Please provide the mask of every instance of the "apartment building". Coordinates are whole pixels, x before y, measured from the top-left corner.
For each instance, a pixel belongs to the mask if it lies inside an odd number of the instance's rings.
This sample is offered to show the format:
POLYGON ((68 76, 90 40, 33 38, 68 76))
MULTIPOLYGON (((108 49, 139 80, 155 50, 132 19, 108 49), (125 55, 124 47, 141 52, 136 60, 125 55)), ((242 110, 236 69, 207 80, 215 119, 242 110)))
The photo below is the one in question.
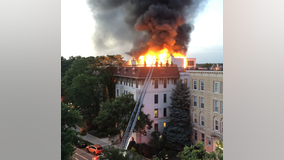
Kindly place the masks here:
POLYGON ((223 139, 223 71, 209 70, 186 70, 187 73, 189 73, 190 81, 190 88, 191 104, 190 111, 191 115, 191 119, 193 126, 193 136, 192 138, 195 144, 199 141, 205 142, 205 149, 209 152, 215 150, 216 146, 215 142, 223 139))
MULTIPOLYGON (((175 66, 170 67, 155 67, 152 74, 151 81, 148 86, 143 103, 144 107, 142 110, 145 114, 150 114, 149 120, 153 120, 152 129, 148 131, 147 136, 140 135, 139 133, 133 133, 132 136, 137 143, 147 143, 151 138, 151 132, 156 131, 163 132, 164 126, 165 128, 169 119, 169 107, 171 102, 170 97, 173 89, 178 79, 180 79, 189 86, 189 73, 179 71, 179 67, 175 66)), ((116 90, 116 96, 120 96, 122 94, 126 94, 130 93, 133 94, 133 99, 137 100, 143 86, 150 67, 124 66, 126 67, 118 67, 115 75, 117 79, 116 90)))

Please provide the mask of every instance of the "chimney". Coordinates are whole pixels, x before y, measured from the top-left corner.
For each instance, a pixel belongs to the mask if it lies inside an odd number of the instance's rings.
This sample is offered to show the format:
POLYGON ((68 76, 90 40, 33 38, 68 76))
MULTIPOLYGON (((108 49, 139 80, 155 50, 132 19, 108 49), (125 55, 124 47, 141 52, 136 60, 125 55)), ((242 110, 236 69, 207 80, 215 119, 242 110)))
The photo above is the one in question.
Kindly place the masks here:
POLYGON ((144 67, 146 67, 146 61, 144 61, 144 67))
POLYGON ((131 66, 136 66, 136 60, 134 60, 134 57, 131 61, 131 66))
POLYGON ((170 66, 169 65, 168 61, 167 59, 166 67, 170 66))
POLYGON ((160 64, 160 67, 162 67, 162 61, 160 64))
POLYGON ((156 60, 156 67, 158 67, 158 62, 156 60))

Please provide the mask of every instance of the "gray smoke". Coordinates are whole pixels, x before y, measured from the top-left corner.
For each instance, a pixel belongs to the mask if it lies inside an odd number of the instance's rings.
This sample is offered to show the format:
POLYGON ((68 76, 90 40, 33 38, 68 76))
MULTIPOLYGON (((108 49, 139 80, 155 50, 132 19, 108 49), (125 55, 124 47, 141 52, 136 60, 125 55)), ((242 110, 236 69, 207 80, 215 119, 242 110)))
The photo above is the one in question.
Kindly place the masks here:
POLYGON ((171 52, 180 52, 186 56, 187 46, 190 41, 190 34, 194 29, 193 24, 195 18, 204 7, 208 0, 86 0, 93 13, 96 24, 95 32, 93 38, 96 52, 104 54, 120 54, 128 50, 127 54, 133 57, 137 58, 142 54, 143 54, 150 48, 156 50, 162 49, 164 44, 168 45, 171 52))

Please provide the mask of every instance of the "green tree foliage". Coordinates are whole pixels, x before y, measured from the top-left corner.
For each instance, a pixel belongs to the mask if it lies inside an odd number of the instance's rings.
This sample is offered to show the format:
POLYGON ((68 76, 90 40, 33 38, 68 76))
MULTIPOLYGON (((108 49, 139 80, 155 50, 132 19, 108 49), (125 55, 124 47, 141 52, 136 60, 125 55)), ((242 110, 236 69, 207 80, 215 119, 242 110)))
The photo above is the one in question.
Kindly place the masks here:
POLYGON ((70 68, 66 71, 64 76, 61 81, 61 90, 63 97, 63 102, 68 103, 72 103, 76 109, 80 111, 83 116, 84 120, 89 128, 93 126, 92 122, 98 114, 101 102, 105 102, 109 98, 114 98, 115 83, 115 79, 113 75, 115 71, 115 66, 121 65, 124 61, 122 55, 108 56, 89 57, 85 58, 85 57, 75 59, 70 68))
POLYGON ((200 67, 205 68, 211 68, 213 64, 209 63, 205 63, 207 64, 204 64, 200 67))
POLYGON ((74 147, 78 141, 78 136, 77 138, 78 133, 73 129, 77 126, 75 125, 82 120, 82 117, 79 112, 74 109, 70 106, 67 105, 63 103, 61 103, 61 159, 64 160, 70 160, 72 155, 73 155, 75 150, 74 147))
POLYGON ((173 90, 170 99, 171 97, 171 103, 169 108, 170 112, 170 121, 171 122, 167 123, 167 127, 165 128, 163 133, 165 134, 166 138, 166 146, 174 150, 176 150, 181 151, 185 145, 190 146, 191 144, 190 138, 192 133, 192 127, 190 121, 190 116, 189 107, 190 105, 189 90, 185 84, 180 81, 178 81, 175 88, 173 90))
POLYGON ((73 62, 77 59, 83 58, 80 56, 73 57, 73 56, 69 57, 69 59, 65 59, 62 55, 61 58, 61 78, 64 77, 65 73, 71 66, 73 62))
POLYGON ((151 135, 152 138, 151 139, 149 142, 149 144, 153 149, 155 153, 156 153, 163 150, 165 147, 165 136, 161 135, 163 134, 159 132, 152 132, 151 135))
MULTIPOLYGON (((136 102, 133 98, 133 94, 129 94, 125 95, 122 95, 114 99, 110 99, 109 101, 101 103, 101 107, 98 116, 94 121, 98 126, 98 130, 101 130, 106 131, 110 134, 117 134, 121 132, 119 131, 125 131, 127 127, 130 118, 135 106, 136 102)), ((152 128, 152 121, 147 117, 150 115, 145 115, 143 111, 141 111, 138 119, 135 126, 134 131, 139 132, 144 135, 146 135, 146 125, 148 130, 152 128)), ((144 107, 142 104, 142 108, 144 107)))
POLYGON ((219 160, 223 160, 223 142, 221 140, 218 142, 216 142, 217 146, 215 150, 217 154, 217 156, 219 160))
POLYGON ((127 152, 124 150, 112 147, 107 147, 109 148, 105 148, 103 154, 104 152, 104 156, 102 156, 101 155, 100 160, 142 160, 142 157, 138 155, 133 152, 129 152, 129 151, 127 152))
POLYGON ((217 146, 215 151, 216 152, 212 151, 209 153, 207 153, 205 147, 204 149, 204 145, 202 142, 198 142, 196 143, 198 144, 194 145, 189 146, 191 147, 185 146, 183 151, 179 152, 177 156, 178 157, 182 160, 223 160, 223 146, 222 141, 218 141, 220 142, 216 142, 217 146), (216 158, 216 154, 217 152, 217 156, 216 158))

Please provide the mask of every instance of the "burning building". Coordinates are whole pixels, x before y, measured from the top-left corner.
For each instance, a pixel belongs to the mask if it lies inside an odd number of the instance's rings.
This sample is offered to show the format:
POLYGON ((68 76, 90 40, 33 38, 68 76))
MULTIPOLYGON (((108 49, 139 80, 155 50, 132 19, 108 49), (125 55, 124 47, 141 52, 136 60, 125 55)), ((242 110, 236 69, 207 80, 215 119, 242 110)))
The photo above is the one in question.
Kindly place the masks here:
MULTIPOLYGON (((144 101, 143 102, 144 108, 142 109, 144 113, 150 115, 149 119, 153 120, 153 124, 152 129, 148 131, 147 136, 144 136, 138 133, 133 133, 131 137, 133 137, 137 143, 146 143, 150 140, 151 136, 151 132, 156 131, 162 132, 164 128, 169 120, 169 107, 171 102, 170 97, 172 93, 172 90, 175 86, 177 80, 182 80, 182 82, 189 86, 189 74, 183 70, 177 65, 173 63, 171 64, 167 63, 161 66, 156 63, 152 74, 150 83, 147 88, 144 101)), ((116 96, 120 96, 122 94, 126 94, 130 93, 133 94, 133 98, 137 101, 142 88, 145 83, 145 79, 150 69, 149 64, 137 64, 135 60, 132 59, 130 65, 117 68, 115 75, 117 79, 116 90, 116 96)), ((181 65, 185 63, 182 62, 181 65)))

